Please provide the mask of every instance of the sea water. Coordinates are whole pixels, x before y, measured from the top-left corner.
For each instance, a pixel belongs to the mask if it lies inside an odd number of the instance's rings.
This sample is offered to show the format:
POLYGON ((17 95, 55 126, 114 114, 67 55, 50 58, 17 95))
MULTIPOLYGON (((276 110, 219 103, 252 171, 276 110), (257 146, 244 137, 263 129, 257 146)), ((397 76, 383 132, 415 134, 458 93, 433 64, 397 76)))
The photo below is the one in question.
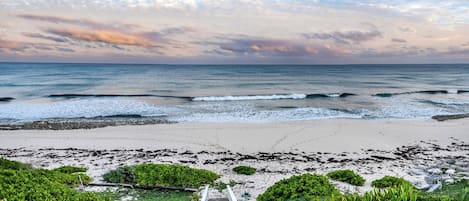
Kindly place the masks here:
POLYGON ((158 65, 114 64, 54 64, 32 63, 0 63, 0 122, 19 122, 49 119, 65 119, 101 117, 106 118, 131 116, 136 117, 160 117, 175 121, 200 122, 256 122, 293 121, 336 118, 378 119, 420 119, 430 118, 434 115, 469 113, 469 65, 461 64, 405 65, 158 65))

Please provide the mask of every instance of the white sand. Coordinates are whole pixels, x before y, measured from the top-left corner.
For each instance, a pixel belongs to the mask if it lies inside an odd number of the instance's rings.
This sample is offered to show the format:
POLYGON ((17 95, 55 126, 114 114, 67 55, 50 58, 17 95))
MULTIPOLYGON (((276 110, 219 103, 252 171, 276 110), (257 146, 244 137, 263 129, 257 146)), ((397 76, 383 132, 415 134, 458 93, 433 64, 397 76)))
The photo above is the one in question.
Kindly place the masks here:
POLYGON ((390 150, 402 145, 413 144, 420 141, 435 141, 442 145, 448 144, 451 137, 464 141, 469 141, 469 119, 441 122, 430 120, 367 120, 336 119, 332 120, 325 120, 294 122, 268 123, 188 123, 111 127, 89 130, 80 130, 42 131, 32 130, 0 131, 0 148, 16 148, 20 147, 35 148, 42 148, 46 147, 61 148, 128 149, 142 148, 147 149, 184 149, 196 151, 202 150, 215 151, 227 150, 244 153, 261 152, 295 151, 314 152, 346 152, 359 151, 363 149, 373 149, 390 150))

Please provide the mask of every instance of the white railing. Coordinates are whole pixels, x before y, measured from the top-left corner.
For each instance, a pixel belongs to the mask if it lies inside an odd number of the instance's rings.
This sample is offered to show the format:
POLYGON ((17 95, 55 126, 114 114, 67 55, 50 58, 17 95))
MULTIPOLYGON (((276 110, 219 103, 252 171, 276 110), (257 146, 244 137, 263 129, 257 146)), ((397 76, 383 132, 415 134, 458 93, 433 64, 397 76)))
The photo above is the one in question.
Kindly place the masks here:
POLYGON ((203 190, 201 197, 202 195, 201 201, 208 201, 209 197, 208 195, 209 191, 209 185, 206 185, 204 191, 203 190))
POLYGON ((229 201, 237 201, 237 200, 230 186, 228 184, 227 187, 228 197, 229 201))
MULTIPOLYGON (((200 201, 208 201, 209 199, 209 185, 206 185, 203 191, 202 190, 201 199, 200 201)), ((227 194, 227 196, 229 201, 237 201, 237 200, 230 186, 228 185, 226 185, 227 191, 228 196, 227 194)))

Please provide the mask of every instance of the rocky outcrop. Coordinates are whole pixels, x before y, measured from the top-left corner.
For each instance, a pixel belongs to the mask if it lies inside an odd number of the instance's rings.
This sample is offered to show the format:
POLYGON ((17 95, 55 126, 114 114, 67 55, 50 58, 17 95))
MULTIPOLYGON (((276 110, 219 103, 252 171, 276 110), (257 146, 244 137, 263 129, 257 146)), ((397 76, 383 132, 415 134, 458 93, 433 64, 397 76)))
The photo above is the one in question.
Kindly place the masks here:
POLYGON ((467 114, 462 114, 446 115, 438 115, 432 116, 432 119, 434 119, 438 121, 442 121, 458 119, 467 118, 469 117, 469 113, 465 113, 467 114))

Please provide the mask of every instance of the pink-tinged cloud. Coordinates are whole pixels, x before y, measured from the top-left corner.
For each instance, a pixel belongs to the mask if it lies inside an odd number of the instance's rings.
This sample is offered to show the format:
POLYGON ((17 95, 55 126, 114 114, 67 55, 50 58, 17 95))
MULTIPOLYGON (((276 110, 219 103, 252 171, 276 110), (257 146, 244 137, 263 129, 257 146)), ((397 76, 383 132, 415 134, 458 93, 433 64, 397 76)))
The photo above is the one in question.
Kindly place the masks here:
POLYGON ((75 52, 75 50, 61 46, 52 45, 48 44, 40 43, 35 43, 23 42, 4 40, 0 39, 0 52, 15 53, 24 53, 30 51, 55 51, 68 53, 73 52, 75 52))
POLYGON ((407 40, 398 38, 392 38, 391 41, 397 43, 407 43, 407 40))
POLYGON ((60 37, 56 37, 44 35, 39 33, 23 33, 22 35, 27 37, 34 38, 42 39, 56 42, 68 42, 68 40, 64 38, 60 37))
POLYGON ((382 37, 382 33, 380 31, 374 30, 372 31, 348 31, 344 32, 340 31, 336 31, 328 33, 320 32, 322 33, 307 33, 303 34, 304 37, 308 39, 330 40, 333 40, 338 43, 350 44, 351 43, 359 43, 371 40, 380 37, 382 37))
POLYGON ((146 38, 137 35, 133 35, 116 31, 106 30, 92 30, 70 29, 48 29, 47 32, 53 34, 71 39, 84 41, 91 42, 99 42, 116 45, 122 45, 141 46, 146 47, 153 46, 152 42, 146 38))
POLYGON ((15 51, 22 51, 27 48, 24 43, 19 42, 6 40, 0 39, 0 50, 4 50, 15 51))
POLYGON ((115 23, 110 24, 98 22, 88 19, 75 19, 63 17, 53 16, 48 15, 26 14, 19 14, 18 17, 29 20, 41 21, 46 22, 60 24, 68 24, 81 26, 96 29, 126 30, 139 27, 139 26, 131 24, 115 23))
POLYGON ((236 38, 234 39, 228 39, 227 38, 228 42, 213 43, 218 46, 220 50, 227 51, 236 54, 258 54, 268 56, 287 56, 296 57, 318 55, 330 55, 328 56, 348 54, 351 52, 348 49, 344 48, 327 45, 322 45, 302 42, 294 40, 265 39, 256 38, 254 39, 248 38, 236 38))

